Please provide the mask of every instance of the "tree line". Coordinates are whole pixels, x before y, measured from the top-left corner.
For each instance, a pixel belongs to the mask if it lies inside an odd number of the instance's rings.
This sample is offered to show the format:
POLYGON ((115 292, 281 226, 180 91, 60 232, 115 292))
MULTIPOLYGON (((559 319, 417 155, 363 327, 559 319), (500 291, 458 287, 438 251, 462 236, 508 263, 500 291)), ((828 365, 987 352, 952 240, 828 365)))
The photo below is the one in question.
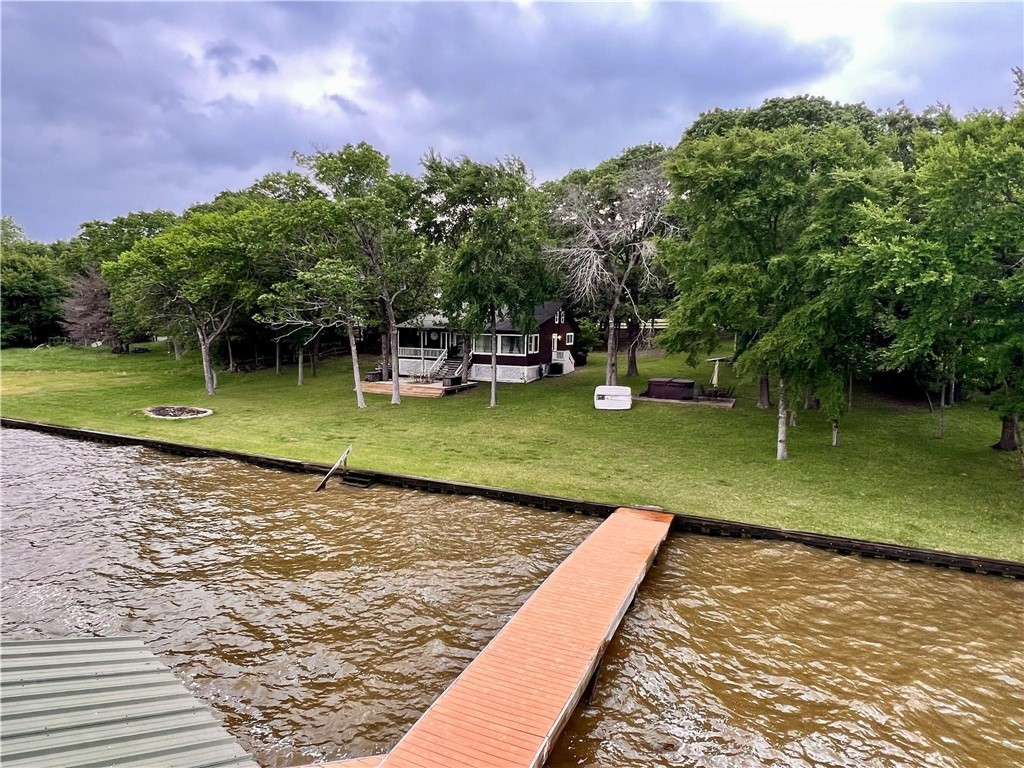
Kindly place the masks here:
MULTIPOLYGON (((638 375, 636 353, 646 319, 667 316, 670 324, 658 343, 695 361, 717 349, 726 333, 735 336, 734 364, 739 377, 760 383, 759 407, 778 407, 777 457, 787 458, 787 433, 801 402, 825 410, 837 446, 853 380, 897 372, 938 397, 938 436, 945 434, 944 407, 961 391, 985 392, 1002 423, 999 448, 1019 446, 1024 382, 1024 112, 981 111, 959 118, 940 106, 916 114, 903 105, 885 112, 804 96, 770 99, 754 109, 716 109, 699 116, 672 149, 649 143, 541 185, 522 161, 512 157, 488 163, 427 152, 417 176, 396 171, 386 156, 365 142, 293 155, 294 167, 176 214, 158 210, 85 223, 72 240, 48 244, 30 242, 12 219, 2 221, 3 344, 40 344, 61 330, 77 342, 105 341, 115 350, 139 333, 160 333, 200 349, 207 395, 216 393, 215 345, 226 335, 264 327, 302 352, 326 332, 345 338, 351 353, 357 405, 364 408, 356 340, 367 326, 381 327, 384 377, 392 380, 392 404, 398 402, 398 323, 426 311, 443 311, 462 336, 462 356, 468 362, 474 334, 492 332, 504 316, 528 330, 534 306, 551 297, 568 298, 586 326, 604 325, 607 349, 606 384, 618 383, 619 325, 627 326, 629 375, 638 375)), ((492 345, 491 406, 496 405, 496 345, 492 345)))

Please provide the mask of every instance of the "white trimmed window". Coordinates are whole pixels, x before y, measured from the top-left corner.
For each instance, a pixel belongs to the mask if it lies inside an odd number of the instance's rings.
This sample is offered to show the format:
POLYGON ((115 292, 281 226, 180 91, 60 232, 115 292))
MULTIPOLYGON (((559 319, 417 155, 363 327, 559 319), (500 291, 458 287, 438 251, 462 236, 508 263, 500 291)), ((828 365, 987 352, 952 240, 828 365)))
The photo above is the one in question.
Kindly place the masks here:
POLYGON ((475 336, 473 348, 474 353, 486 354, 490 354, 491 350, 491 335, 488 335, 475 336))
POLYGON ((499 350, 499 354, 506 355, 525 355, 524 346, 524 336, 502 335, 499 337, 500 343, 499 350))
POLYGON ((533 334, 528 337, 528 353, 531 354, 539 352, 540 344, 540 334, 533 334))
POLYGON ((570 332, 565 334, 565 342, 567 346, 572 346, 574 342, 574 333, 570 332))

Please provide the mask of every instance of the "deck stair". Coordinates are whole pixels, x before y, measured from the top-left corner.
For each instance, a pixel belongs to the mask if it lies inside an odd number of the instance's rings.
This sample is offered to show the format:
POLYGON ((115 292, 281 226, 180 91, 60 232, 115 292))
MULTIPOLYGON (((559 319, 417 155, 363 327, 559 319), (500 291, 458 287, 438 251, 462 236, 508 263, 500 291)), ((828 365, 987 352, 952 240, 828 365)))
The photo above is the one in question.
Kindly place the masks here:
POLYGON ((341 482, 346 485, 361 488, 367 488, 374 484, 376 480, 374 475, 369 473, 361 472, 357 470, 347 470, 341 477, 341 482))
POLYGON ((463 369, 461 357, 453 359, 450 357, 446 360, 445 365, 436 373, 434 378, 442 380, 456 377, 461 375, 463 369))

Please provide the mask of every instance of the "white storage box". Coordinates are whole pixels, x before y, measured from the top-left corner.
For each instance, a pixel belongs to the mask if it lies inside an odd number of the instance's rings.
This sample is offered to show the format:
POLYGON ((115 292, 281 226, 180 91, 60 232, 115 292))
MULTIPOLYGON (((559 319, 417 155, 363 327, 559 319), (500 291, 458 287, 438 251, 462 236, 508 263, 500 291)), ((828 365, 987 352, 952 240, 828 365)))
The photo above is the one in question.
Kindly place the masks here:
POLYGON ((603 385, 595 388, 594 399, 594 405, 597 410, 626 410, 631 409, 632 401, 631 387, 622 386, 613 386, 603 385))

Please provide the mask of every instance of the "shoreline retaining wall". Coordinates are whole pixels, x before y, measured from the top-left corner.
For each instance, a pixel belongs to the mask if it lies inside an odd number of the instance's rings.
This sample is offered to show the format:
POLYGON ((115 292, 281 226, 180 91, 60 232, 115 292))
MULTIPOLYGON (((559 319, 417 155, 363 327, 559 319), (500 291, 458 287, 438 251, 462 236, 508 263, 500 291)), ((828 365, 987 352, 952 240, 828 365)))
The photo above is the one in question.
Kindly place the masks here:
MULTIPOLYGON (((674 517, 673 527, 677 531, 704 535, 794 542, 838 553, 924 564, 970 572, 1024 579, 1024 563, 816 533, 790 530, 742 522, 670 512, 674 517)), ((553 511, 563 511, 606 517, 621 506, 637 506, 627 502, 615 504, 597 502, 365 469, 350 468, 348 474, 364 482, 444 494, 473 495, 553 511)), ((325 475, 332 467, 326 464, 177 443, 164 440, 76 428, 4 417, 0 417, 0 426, 15 429, 23 429, 110 444, 140 446, 167 453, 184 456, 231 459, 271 469, 325 475)))

